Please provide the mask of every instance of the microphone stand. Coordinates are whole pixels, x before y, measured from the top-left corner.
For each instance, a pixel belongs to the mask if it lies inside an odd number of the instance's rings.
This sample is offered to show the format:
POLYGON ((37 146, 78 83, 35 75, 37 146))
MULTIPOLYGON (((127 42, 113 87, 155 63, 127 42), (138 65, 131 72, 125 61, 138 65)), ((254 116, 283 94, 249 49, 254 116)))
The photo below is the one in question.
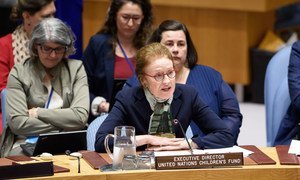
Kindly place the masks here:
POLYGON ((189 149, 191 153, 192 156, 193 154, 193 150, 190 143, 187 138, 185 133, 180 122, 176 119, 174 119, 173 122, 176 126, 178 124, 180 126, 181 132, 182 132, 187 143, 189 147, 189 149))
POLYGON ((71 153, 70 150, 66 150, 65 154, 72 157, 76 157, 78 161, 78 173, 81 173, 80 166, 80 159, 82 155, 79 153, 71 153))
POLYGON ((81 173, 80 166, 80 157, 77 156, 78 164, 78 173, 81 173))

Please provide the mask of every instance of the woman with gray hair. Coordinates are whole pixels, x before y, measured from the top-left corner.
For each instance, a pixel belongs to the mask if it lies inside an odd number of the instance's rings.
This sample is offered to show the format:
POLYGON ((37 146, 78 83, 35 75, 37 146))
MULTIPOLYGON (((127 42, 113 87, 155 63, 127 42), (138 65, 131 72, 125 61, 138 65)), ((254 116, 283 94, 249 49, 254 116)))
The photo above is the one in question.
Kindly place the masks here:
POLYGON ((80 130, 85 128, 89 111, 89 97, 86 73, 81 61, 68 59, 67 57, 75 52, 74 44, 75 38, 72 30, 60 20, 55 18, 47 18, 42 21, 34 28, 31 38, 29 42, 30 58, 21 63, 14 66, 9 75, 7 87, 7 105, 8 125, 4 131, 1 140, 1 157, 13 155, 23 154, 20 144, 32 141, 32 137, 42 133, 80 130))
MULTIPOLYGON (((33 29, 38 22, 45 18, 49 17, 53 17, 56 11, 54 0, 18 0, 16 5, 12 9, 10 16, 10 19, 17 22, 22 22, 13 32, 6 35, 0 38, 0 92, 6 88, 9 73, 12 68, 14 64, 22 63, 29 57, 29 53, 28 44, 33 29)), ((2 118, 2 108, 0 104, 0 118, 2 118)), ((2 130, 2 123, 0 120, 0 135, 2 130)), ((3 3, 1 0, 1 4, 3 3)))

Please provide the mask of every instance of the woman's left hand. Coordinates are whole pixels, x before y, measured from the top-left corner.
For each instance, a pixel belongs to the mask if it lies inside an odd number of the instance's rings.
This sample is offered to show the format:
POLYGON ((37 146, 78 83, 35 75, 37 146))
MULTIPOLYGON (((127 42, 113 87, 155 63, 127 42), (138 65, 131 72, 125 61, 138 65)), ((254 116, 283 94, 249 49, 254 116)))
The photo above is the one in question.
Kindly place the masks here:
POLYGON ((153 146, 148 147, 147 150, 152 151, 167 151, 178 150, 189 149, 189 147, 186 141, 184 140, 186 139, 178 138, 173 139, 175 140, 175 139, 177 140, 170 143, 170 141, 168 144, 164 144, 153 146))
POLYGON ((29 117, 33 118, 37 118, 38 116, 38 112, 37 112, 39 108, 39 107, 35 108, 32 108, 28 110, 29 117))
POLYGON ((137 146, 141 146, 147 144, 149 147, 148 146, 147 150, 159 151, 172 150, 176 150, 189 149, 189 147, 187 143, 184 138, 171 138, 163 137, 152 135, 138 135, 140 136, 136 136, 137 144, 137 146))
POLYGON ((99 112, 102 112, 100 113, 104 112, 108 112, 110 104, 111 103, 109 103, 105 101, 104 103, 104 101, 100 103, 99 106, 99 112))

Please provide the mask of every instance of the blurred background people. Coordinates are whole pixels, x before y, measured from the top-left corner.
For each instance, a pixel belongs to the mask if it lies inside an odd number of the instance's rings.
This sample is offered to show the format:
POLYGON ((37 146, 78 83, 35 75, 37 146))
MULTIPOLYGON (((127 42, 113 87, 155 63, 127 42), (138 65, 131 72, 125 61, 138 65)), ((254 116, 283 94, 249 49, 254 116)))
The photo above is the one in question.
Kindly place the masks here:
MULTIPOLYGON (((104 140, 107 134, 113 134, 114 127, 124 125, 135 126, 137 146, 143 146, 140 150, 146 149, 144 145, 150 145, 147 150, 153 150, 157 151, 164 150, 168 150, 189 149, 189 147, 179 126, 174 125, 173 119, 177 119, 182 125, 184 130, 187 129, 192 119, 202 130, 207 135, 203 137, 199 136, 191 139, 192 148, 198 148, 202 149, 228 147, 234 145, 234 139, 228 125, 222 120, 202 101, 197 90, 191 86, 180 84, 175 84, 176 67, 172 60, 172 56, 168 48, 159 43, 152 43, 140 49, 137 53, 137 62, 135 71, 141 86, 137 86, 133 88, 125 88, 118 93, 116 97, 116 102, 107 117, 99 128, 96 135, 95 150, 99 152, 105 152, 104 144, 104 140), (167 118, 167 122, 162 121, 155 119, 157 106, 170 113, 170 118, 167 118), (174 133, 176 138, 169 138, 160 135, 166 133, 174 133)), ((110 141, 110 148, 113 148, 113 141, 110 141)))
POLYGON ((24 143, 31 137, 43 133, 78 130, 85 129, 89 112, 89 98, 87 78, 82 62, 76 60, 68 59, 68 56, 75 53, 74 43, 75 37, 71 29, 60 20, 55 18, 47 18, 39 23, 32 32, 29 44, 30 57, 23 62, 15 64, 9 75, 7 87, 7 116, 8 126, 5 128, 1 137, 1 157, 11 155, 18 155, 23 153, 20 144, 24 143))
MULTIPOLYGON (((167 20, 162 22, 159 26, 153 33, 149 40, 149 43, 155 42, 159 42, 167 47, 171 53, 173 58, 174 67, 176 74, 176 83, 184 84, 188 84, 196 88, 201 98, 226 124, 230 129, 235 139, 236 144, 242 122, 242 116, 240 112, 238 101, 234 93, 228 84, 222 79, 222 75, 217 71, 210 67, 198 64, 198 56, 187 27, 181 22, 174 20, 167 20)), ((206 135, 192 120, 191 126, 193 135, 204 136, 206 135)), ((138 81, 136 78, 132 78, 125 84, 130 87, 138 85, 138 81)))
POLYGON ((12 7, 16 5, 17 4, 17 0, 0 0, 0 16, 1 20, 0 27, 0 37, 1 37, 13 31, 17 25, 17 23, 12 21, 10 18, 11 11, 12 7))
POLYGON ((91 115, 90 120, 92 120, 103 113, 107 113, 114 102, 116 92, 121 89, 124 83, 128 78, 133 76, 136 62, 135 56, 137 50, 145 44, 152 26, 152 14, 151 5, 149 0, 112 0, 106 16, 106 20, 103 26, 98 33, 91 37, 88 45, 84 52, 83 61, 88 77, 91 105, 91 115))
POLYGON ((56 11, 54 3, 54 0, 19 0, 17 4, 14 8, 10 17, 16 20, 23 20, 22 24, 17 27, 14 32, 5 36, 0 39, 0 66, 1 70, 0 77, 0 90, 4 89, 7 82, 7 78, 10 71, 14 64, 18 63, 22 63, 26 59, 29 57, 28 42, 31 36, 32 31, 36 24, 43 19, 49 17, 53 17, 56 11))
POLYGON ((299 79, 300 77, 300 51, 299 53, 300 47, 300 41, 297 41, 297 42, 293 44, 291 52, 289 64, 288 69, 288 82, 289 92, 291 100, 291 103, 279 127, 278 132, 275 139, 274 146, 279 145, 290 145, 292 139, 300 139, 300 93, 299 95, 300 89, 299 79))

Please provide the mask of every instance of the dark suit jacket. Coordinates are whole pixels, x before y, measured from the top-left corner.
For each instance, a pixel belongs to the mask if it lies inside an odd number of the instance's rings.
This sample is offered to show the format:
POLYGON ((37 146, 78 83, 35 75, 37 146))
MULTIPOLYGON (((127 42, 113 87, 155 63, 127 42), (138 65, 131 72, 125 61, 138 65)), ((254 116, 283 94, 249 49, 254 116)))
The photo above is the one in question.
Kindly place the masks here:
POLYGON ((89 89, 90 95, 90 102, 92 102, 96 96, 100 96, 104 97, 108 101, 110 101, 112 95, 114 80, 114 70, 115 54, 113 51, 113 47, 111 41, 111 36, 103 34, 96 34, 90 38, 89 43, 84 52, 83 59, 82 59, 88 78, 89 89))
POLYGON ((288 110, 281 123, 276 137, 275 140, 274 145, 289 145, 292 139, 296 137, 298 128, 298 124, 300 121, 300 41, 299 41, 295 43, 294 43, 292 47, 288 69, 288 81, 289 91, 291 99, 291 104, 288 109, 288 110))
MULTIPOLYGON (((202 65, 195 65, 190 71, 186 84, 193 86, 198 91, 199 95, 204 102, 225 122, 230 129, 235 138, 235 142, 237 145, 237 140, 242 122, 242 115, 240 112, 239 105, 236 97, 234 93, 227 83, 223 80, 221 74, 212 68, 202 65)), ((127 80, 125 87, 133 87, 139 85, 139 82, 136 76, 127 80)), ((201 130, 196 123, 192 121, 191 126, 194 135, 205 136, 201 130)))
MULTIPOLYGON (((197 92, 193 87, 186 85, 176 84, 173 100, 171 104, 171 114, 174 119, 178 119, 182 125, 185 132, 192 118, 196 123, 207 135, 204 137, 197 137, 192 139, 201 149, 208 148, 215 148, 228 147, 234 145, 234 139, 228 126, 201 100, 197 92)), ((114 127, 124 125, 134 126, 136 129, 136 135, 143 135, 148 134, 148 132, 150 117, 153 112, 146 98, 142 87, 136 87, 132 88, 128 88, 124 89, 117 94, 116 101, 114 106, 106 119, 99 128, 96 135, 95 150, 99 152, 105 152, 104 143, 105 136, 109 133, 113 134, 114 127)), ((184 137, 184 136, 179 127, 175 126, 175 131, 176 137, 184 137)), ((110 142, 110 146, 112 147, 112 142, 110 142)))

